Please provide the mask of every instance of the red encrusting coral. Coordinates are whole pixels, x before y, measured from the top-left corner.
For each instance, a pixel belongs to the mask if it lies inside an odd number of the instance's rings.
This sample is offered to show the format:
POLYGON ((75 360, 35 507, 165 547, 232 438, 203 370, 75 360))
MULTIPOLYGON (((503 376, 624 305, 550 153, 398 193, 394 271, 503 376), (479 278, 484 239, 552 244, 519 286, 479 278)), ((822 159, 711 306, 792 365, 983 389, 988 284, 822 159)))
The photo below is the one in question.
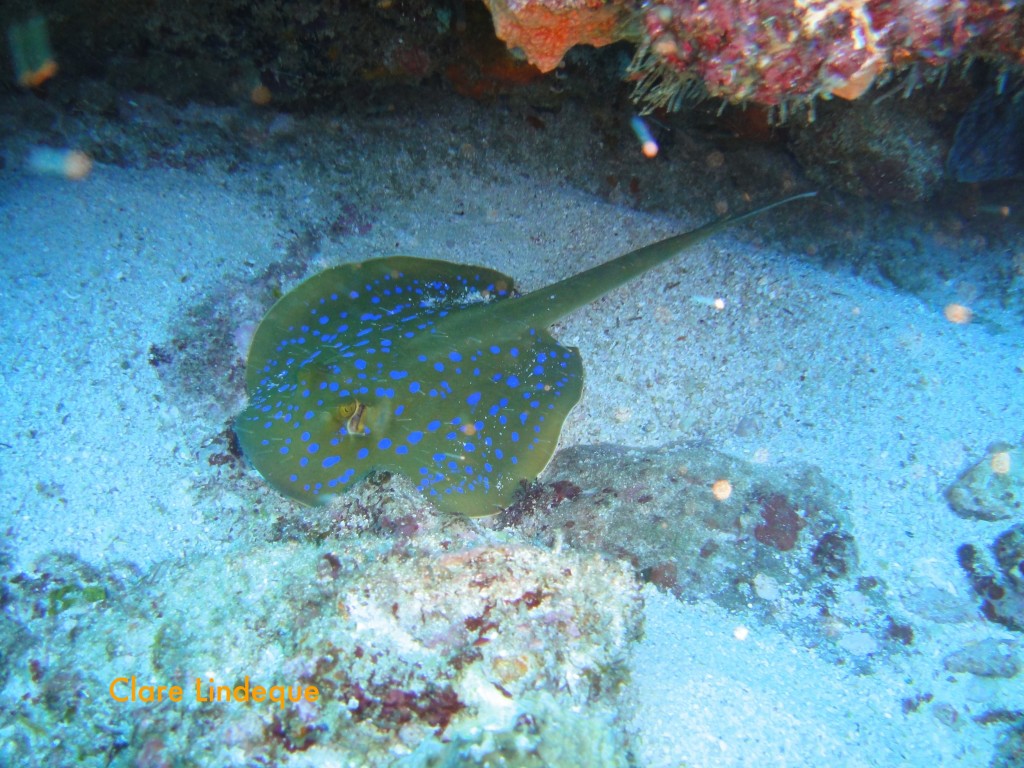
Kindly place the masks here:
POLYGON ((444 74, 460 95, 479 100, 486 100, 527 86, 544 76, 537 67, 515 56, 495 35, 491 18, 484 6, 468 5, 465 10, 465 23, 455 29, 459 42, 459 54, 445 69, 444 74))
POLYGON ((542 72, 554 70, 571 47, 580 44, 604 46, 623 38, 625 25, 631 14, 631 4, 614 0, 484 0, 492 14, 496 33, 511 48, 519 48, 530 62, 542 72))
POLYGON ((355 721, 370 720, 380 729, 397 731, 403 726, 415 720, 445 731, 453 717, 465 707, 451 686, 430 686, 420 691, 407 690, 383 684, 366 689, 357 683, 349 683, 339 688, 338 695, 344 695, 352 704, 350 708, 355 721))
POLYGON ((754 536, 758 542, 782 551, 792 550, 795 546, 800 530, 805 527, 806 522, 797 512, 793 505, 785 495, 778 493, 774 493, 758 501, 761 505, 760 513, 763 521, 755 527, 754 536))

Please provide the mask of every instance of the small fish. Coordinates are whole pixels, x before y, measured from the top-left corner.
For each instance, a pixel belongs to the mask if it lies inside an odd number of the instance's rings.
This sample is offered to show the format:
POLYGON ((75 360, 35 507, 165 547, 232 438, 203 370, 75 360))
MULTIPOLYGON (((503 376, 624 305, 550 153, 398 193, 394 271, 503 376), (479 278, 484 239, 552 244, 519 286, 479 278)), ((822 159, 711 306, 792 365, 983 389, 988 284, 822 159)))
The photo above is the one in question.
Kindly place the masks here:
POLYGON ((510 504, 522 480, 531 481, 542 472, 555 450, 563 422, 581 396, 584 370, 578 350, 560 345, 546 330, 557 320, 631 280, 726 227, 792 201, 815 195, 809 192, 646 246, 530 294, 515 296, 512 278, 490 269, 400 255, 334 267, 312 277, 281 298, 260 322, 250 348, 245 379, 250 402, 234 423, 242 449, 257 470, 281 493, 306 504, 324 504, 374 470, 387 470, 408 476, 440 510, 476 517, 495 514, 510 504))

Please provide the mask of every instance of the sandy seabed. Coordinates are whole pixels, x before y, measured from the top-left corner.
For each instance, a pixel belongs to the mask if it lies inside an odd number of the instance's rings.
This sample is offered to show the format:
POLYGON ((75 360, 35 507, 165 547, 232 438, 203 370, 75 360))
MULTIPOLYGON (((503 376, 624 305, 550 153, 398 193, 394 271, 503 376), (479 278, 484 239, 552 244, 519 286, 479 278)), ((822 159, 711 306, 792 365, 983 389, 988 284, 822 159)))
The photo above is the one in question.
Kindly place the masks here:
MULTIPOLYGON (((19 163, 24 147, 12 146, 0 178, 0 263, 4 316, 0 329, 0 519, 16 569, 27 569, 46 552, 65 549, 96 565, 127 559, 141 567, 229 545, 245 503, 237 497, 221 510, 207 509, 198 491, 208 467, 197 459, 201 447, 222 431, 241 401, 203 410, 169 392, 150 360, 153 347, 174 338, 186 310, 287 258, 298 231, 347 211, 360 222, 308 249, 311 268, 398 253, 492 266, 513 276, 526 291, 708 219, 708 200, 679 198, 671 212, 643 212, 573 183, 554 158, 546 172, 489 149, 488 127, 438 112, 399 125, 404 133, 347 149, 351 186, 322 183, 301 156, 316 151, 317 133, 288 118, 252 117, 255 161, 229 167, 213 162, 192 168, 124 167, 100 161, 82 182, 26 174, 19 163)), ((983 292, 974 298, 976 323, 954 325, 943 317, 943 303, 963 300, 963 279, 948 275, 924 298, 787 250, 770 216, 720 235, 568 318, 553 330, 560 342, 580 348, 587 375, 584 397, 562 430, 563 445, 602 442, 651 447, 692 438, 757 463, 813 463, 849 495, 863 570, 884 576, 893 603, 935 587, 971 607, 976 601, 955 560, 959 543, 988 544, 1006 525, 963 520, 951 511, 942 491, 994 441, 1019 441, 1024 423, 1024 340, 1019 319, 983 292)), ((646 587, 645 636, 635 649, 629 696, 637 757, 643 766, 819 766, 986 765, 1000 729, 970 721, 972 711, 1024 709, 1024 686, 1009 680, 949 675, 941 661, 950 651, 988 637, 1019 647, 1017 636, 967 610, 961 622, 916 621, 916 644, 860 675, 828 663, 771 629, 755 628, 741 641, 740 620, 712 604, 688 604, 646 587), (941 703, 962 714, 958 723, 942 723, 932 710, 941 703), (927 691, 931 705, 907 713, 902 702, 927 691)), ((830 198, 785 214, 790 228, 808 228, 838 203, 830 198)), ((322 140, 343 145, 363 130, 338 121, 322 140)), ((977 270, 988 256, 982 247, 964 255, 964 274, 977 270)), ((851 236, 844 248, 866 250, 870 244, 851 236)), ((258 315, 237 316, 238 327, 260 320, 258 315)))

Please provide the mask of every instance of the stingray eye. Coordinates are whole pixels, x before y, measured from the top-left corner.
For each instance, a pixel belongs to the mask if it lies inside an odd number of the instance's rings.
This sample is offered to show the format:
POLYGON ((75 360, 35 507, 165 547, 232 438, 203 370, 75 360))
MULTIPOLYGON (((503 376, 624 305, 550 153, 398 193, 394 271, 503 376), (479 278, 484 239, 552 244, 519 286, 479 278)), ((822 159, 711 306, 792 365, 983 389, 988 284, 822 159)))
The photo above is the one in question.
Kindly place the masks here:
POLYGON ((358 400, 338 405, 335 410, 335 414, 339 422, 340 421, 346 421, 354 414, 359 406, 358 400))
POLYGON ((367 432, 367 409, 366 404, 355 400, 339 405, 337 411, 338 417, 338 421, 344 421, 346 429, 350 435, 365 435, 367 432))
POLYGON ((366 422, 366 405, 356 400, 355 400, 338 405, 333 412, 333 416, 338 423, 343 423, 348 434, 355 436, 361 436, 365 435, 367 431, 366 422))

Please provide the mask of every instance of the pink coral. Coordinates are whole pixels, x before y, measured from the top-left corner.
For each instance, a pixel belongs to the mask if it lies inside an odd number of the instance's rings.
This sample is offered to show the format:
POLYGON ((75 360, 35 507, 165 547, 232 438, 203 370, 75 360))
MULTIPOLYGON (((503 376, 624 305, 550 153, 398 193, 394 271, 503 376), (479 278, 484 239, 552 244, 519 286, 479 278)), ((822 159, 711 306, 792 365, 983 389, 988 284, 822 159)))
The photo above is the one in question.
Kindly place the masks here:
POLYGON ((640 81, 639 95, 654 106, 670 105, 677 94, 697 78, 711 95, 734 101, 753 101, 767 105, 779 105, 790 99, 828 93, 852 99, 862 94, 881 73, 915 64, 939 68, 966 53, 989 56, 1011 64, 1023 64, 1024 20, 1018 0, 933 2, 911 0, 662 0, 643 7, 644 40, 632 71, 640 81))

